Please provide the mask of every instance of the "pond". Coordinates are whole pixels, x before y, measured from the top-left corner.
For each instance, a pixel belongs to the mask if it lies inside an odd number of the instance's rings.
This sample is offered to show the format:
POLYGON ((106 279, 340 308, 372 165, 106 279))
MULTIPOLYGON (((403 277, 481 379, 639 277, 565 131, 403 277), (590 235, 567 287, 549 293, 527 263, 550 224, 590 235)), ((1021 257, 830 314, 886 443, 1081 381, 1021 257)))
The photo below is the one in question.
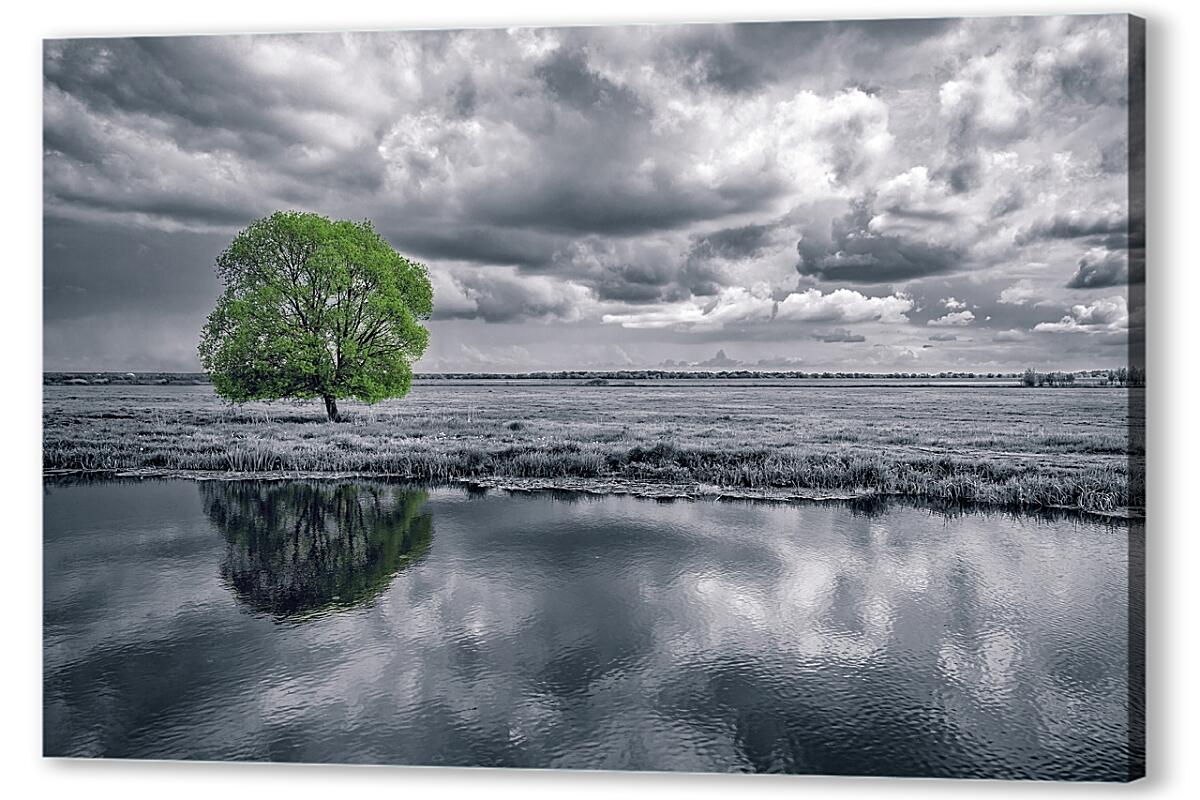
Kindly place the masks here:
POLYGON ((491 492, 368 481, 215 481, 149 480, 46 483, 44 545, 44 750, 47 755, 140 758, 1111 780, 1125 779, 1142 751, 1131 731, 1128 619, 1130 538, 1143 536, 1141 523, 977 512, 951 513, 905 504, 661 502, 618 496, 491 492))

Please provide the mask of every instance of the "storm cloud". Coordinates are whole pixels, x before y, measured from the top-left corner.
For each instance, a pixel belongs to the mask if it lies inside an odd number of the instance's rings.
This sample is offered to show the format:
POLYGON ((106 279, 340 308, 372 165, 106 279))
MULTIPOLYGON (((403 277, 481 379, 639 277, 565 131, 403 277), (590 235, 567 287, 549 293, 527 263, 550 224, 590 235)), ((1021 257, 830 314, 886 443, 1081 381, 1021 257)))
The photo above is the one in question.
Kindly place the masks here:
MULTIPOLYGON (((395 247, 429 266, 436 302, 428 366, 471 366, 485 347, 502 348, 508 365, 571 367, 584 341, 609 361, 699 363, 721 348, 750 364, 823 364, 863 348, 825 346, 871 341, 874 364, 909 364, 931 325, 982 329, 981 335, 918 356, 932 367, 945 351, 986 364, 1010 355, 991 343, 1012 331, 1120 333, 1094 291, 1143 280, 1144 242, 1130 236, 1125 156, 1128 150, 1127 18, 1090 16, 50 40, 43 48, 44 307, 46 368, 194 368, 197 332, 218 291, 213 259, 241 227, 278 209, 296 208, 343 219, 370 219, 395 247), (936 298, 955 298, 962 307, 932 307, 936 298), (143 322, 155 335, 144 341, 135 333, 143 322)), ((1113 350, 1088 349, 1092 337, 1041 337, 1051 342, 1041 357, 1087 359, 1113 350)))
POLYGON ((1076 289, 1105 288, 1125 285, 1132 281, 1141 282, 1144 278, 1144 273, 1139 269, 1130 270, 1129 254, 1124 251, 1111 251, 1103 247, 1091 248, 1079 261, 1076 271, 1067 283, 1067 287, 1076 289))

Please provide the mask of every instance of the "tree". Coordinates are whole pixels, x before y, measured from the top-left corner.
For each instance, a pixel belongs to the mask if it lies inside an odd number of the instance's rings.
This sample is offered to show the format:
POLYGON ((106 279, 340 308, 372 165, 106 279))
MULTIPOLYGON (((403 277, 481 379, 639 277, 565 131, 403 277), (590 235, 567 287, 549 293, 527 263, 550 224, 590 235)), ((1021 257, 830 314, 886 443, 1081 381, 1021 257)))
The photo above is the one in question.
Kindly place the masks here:
POLYGON ((317 214, 288 211, 257 220, 244 229, 217 258, 216 270, 225 287, 202 332, 198 350, 201 361, 219 395, 233 402, 290 397, 323 399, 329 421, 340 421, 336 400, 351 397, 370 403, 406 394, 412 383, 412 364, 424 353, 429 334, 421 323, 432 313, 432 290, 425 267, 398 254, 367 222, 333 221, 317 214))

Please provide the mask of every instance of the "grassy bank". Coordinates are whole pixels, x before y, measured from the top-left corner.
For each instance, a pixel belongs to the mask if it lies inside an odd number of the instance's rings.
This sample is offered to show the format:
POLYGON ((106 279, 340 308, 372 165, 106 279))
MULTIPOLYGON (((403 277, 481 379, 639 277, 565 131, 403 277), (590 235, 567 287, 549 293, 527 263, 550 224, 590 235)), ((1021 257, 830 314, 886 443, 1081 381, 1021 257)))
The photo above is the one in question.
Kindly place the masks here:
POLYGON ((1014 391, 999 400, 995 390, 915 389, 882 392, 835 387, 812 390, 715 387, 490 387, 446 386, 417 388, 409 398, 371 408, 349 407, 350 423, 324 423, 315 404, 260 404, 234 409, 220 403, 207 387, 148 389, 134 397, 130 387, 55 387, 46 393, 44 463, 46 469, 346 472, 393 475, 433 481, 466 478, 616 479, 664 484, 841 491, 859 491, 1025 507, 1066 507, 1105 512, 1140 506, 1143 489, 1129 480, 1123 393, 1014 391))

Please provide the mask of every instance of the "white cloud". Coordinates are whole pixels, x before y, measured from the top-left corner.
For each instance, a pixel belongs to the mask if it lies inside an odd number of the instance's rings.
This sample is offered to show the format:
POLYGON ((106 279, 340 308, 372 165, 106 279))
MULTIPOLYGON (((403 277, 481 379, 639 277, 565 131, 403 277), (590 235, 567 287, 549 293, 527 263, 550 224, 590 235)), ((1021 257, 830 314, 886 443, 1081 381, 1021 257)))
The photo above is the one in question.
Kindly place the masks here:
POLYGON ((1029 113, 1030 101, 1015 83, 1017 71, 1009 51, 1003 51, 971 59, 956 79, 944 82, 938 92, 942 115, 957 120, 964 128, 970 128, 1001 141, 1006 141, 1020 136, 1029 113))
POLYGON ((779 302, 773 299, 767 286, 759 285, 750 289, 735 287, 723 289, 714 300, 703 304, 695 299, 676 303, 660 304, 648 310, 605 314, 603 322, 630 328, 655 329, 686 329, 713 330, 735 325, 762 324, 774 321, 787 322, 853 322, 876 321, 888 323, 904 323, 908 321, 906 314, 914 306, 911 298, 901 294, 879 297, 870 297, 853 290, 839 289, 826 294, 815 288, 789 294, 779 302))
POLYGON ((939 318, 927 321, 927 326, 938 327, 960 327, 969 326, 975 320, 975 315, 970 310, 951 312, 939 318))
POLYGON ((1129 318, 1126 298, 1122 296, 1114 296, 1106 299, 1100 299, 1088 304, 1078 304, 1071 307, 1068 314, 1055 323, 1039 323, 1033 330, 1040 332, 1063 333, 1100 333, 1123 332, 1128 328, 1129 318))
POLYGON ((1039 293, 1030 279, 1022 279, 1016 283, 1002 290, 998 299, 1000 303, 1014 305, 1024 305, 1032 301, 1039 296, 1039 293))
POLYGON ((802 292, 790 294, 778 304, 777 318, 783 320, 854 322, 873 321, 888 323, 904 323, 908 321, 906 313, 913 309, 913 300, 906 295, 898 294, 880 297, 868 297, 854 290, 838 289, 824 295, 820 290, 813 288, 802 292))

